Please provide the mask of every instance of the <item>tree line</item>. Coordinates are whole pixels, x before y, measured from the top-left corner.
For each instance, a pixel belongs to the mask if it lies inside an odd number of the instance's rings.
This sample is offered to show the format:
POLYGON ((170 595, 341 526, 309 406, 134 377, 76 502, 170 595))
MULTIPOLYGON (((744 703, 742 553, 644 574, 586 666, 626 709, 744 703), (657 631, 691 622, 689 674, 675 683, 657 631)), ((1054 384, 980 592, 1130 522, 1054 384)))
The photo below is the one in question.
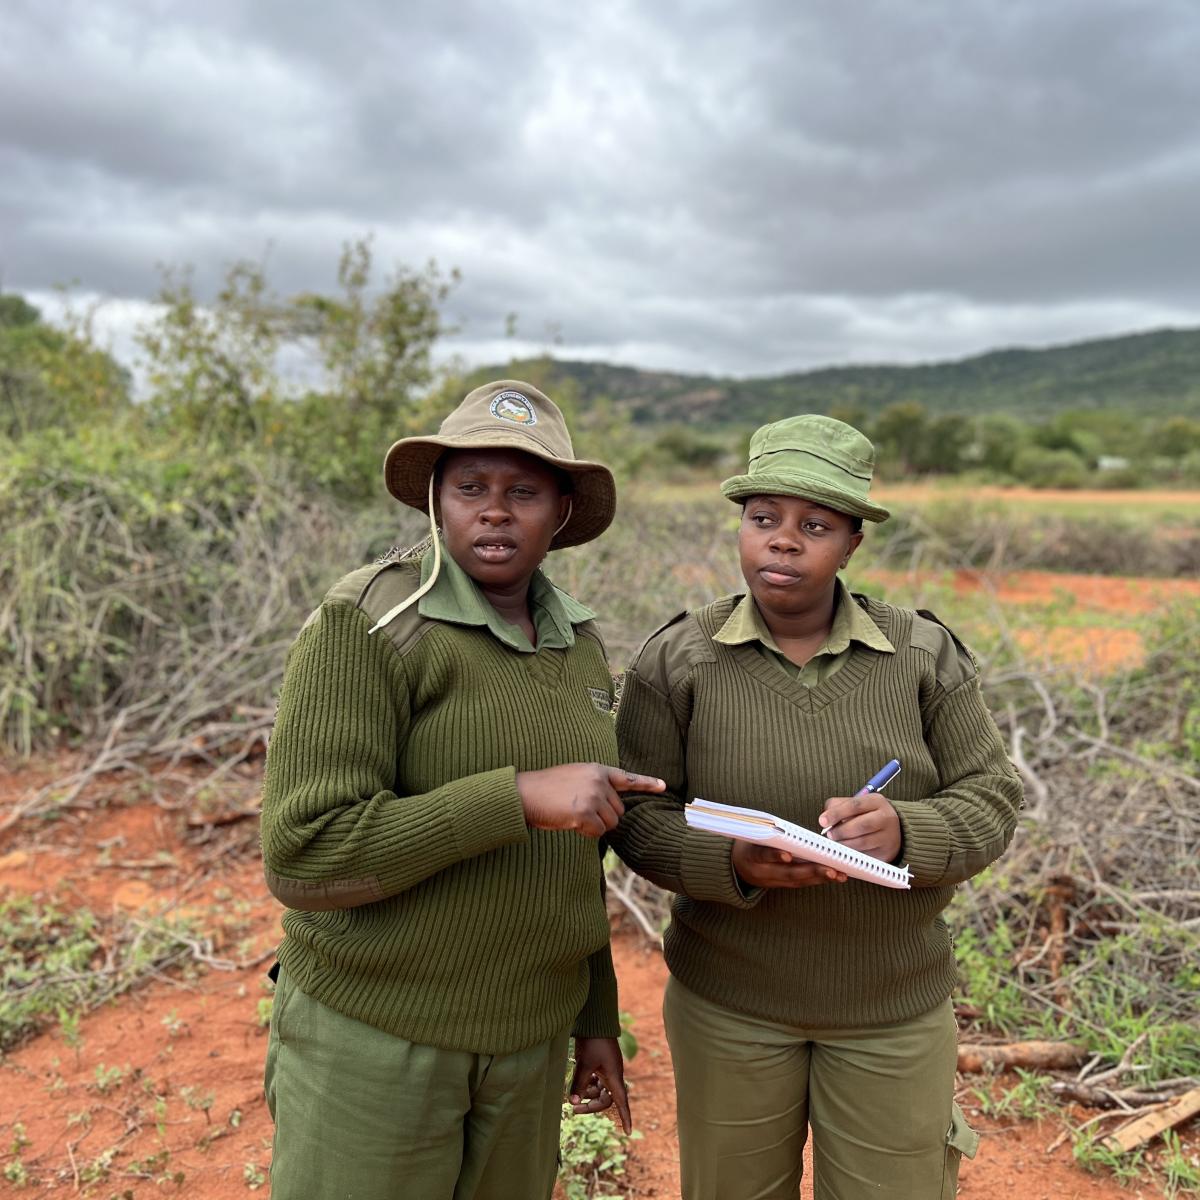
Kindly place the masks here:
MULTIPOLYGON (((379 280, 368 238, 343 247, 333 289, 278 296, 260 264, 239 261, 228 270, 216 296, 201 301, 189 269, 165 272, 154 317, 139 330, 137 374, 97 344, 89 314, 75 314, 53 326, 20 295, 0 295, 0 454, 9 457, 32 441, 89 443, 98 463, 120 452, 181 455, 184 461, 234 452, 277 461, 300 484, 355 504, 377 496, 379 463, 385 446, 398 437, 432 427, 471 384, 500 372, 532 380, 559 400, 579 434, 577 450, 610 460, 623 477, 677 478, 725 469, 743 461, 751 424, 679 421, 679 399, 631 400, 628 389, 668 386, 650 373, 621 373, 594 363, 588 371, 547 357, 472 371, 435 367, 433 350, 445 333, 444 302, 457 279, 431 264, 419 271, 400 266, 379 280)), ((966 474, 980 480, 1043 487, 1200 485, 1200 417, 1108 406, 1068 409, 1039 417, 999 408, 945 412, 941 394, 874 407, 848 399, 835 371, 769 380, 775 407, 785 406, 787 379, 796 380, 795 410, 825 411, 859 426, 876 444, 884 479, 966 474), (812 380, 830 376, 825 398, 812 392, 812 380)), ((1093 377, 1098 368, 1094 349, 1086 361, 1093 377)))

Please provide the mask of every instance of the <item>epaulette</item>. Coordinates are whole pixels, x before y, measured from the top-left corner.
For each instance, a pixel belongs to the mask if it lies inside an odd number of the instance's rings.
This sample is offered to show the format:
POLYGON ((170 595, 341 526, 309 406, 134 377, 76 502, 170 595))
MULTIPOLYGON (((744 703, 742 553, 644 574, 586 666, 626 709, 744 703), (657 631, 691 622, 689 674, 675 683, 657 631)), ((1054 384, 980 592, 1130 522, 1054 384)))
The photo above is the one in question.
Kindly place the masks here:
MULTIPOLYGON (((324 598, 324 603, 342 603, 351 605, 364 613, 373 625, 416 590, 420 580, 420 562, 416 559, 386 555, 380 559, 345 575, 330 588, 324 598)), ((404 649, 428 622, 419 613, 415 604, 390 622, 376 636, 384 635, 399 649, 404 649)), ((307 619, 306 628, 319 616, 319 608, 307 619)))
POLYGON ((650 642, 662 633, 686 618, 689 614, 688 610, 682 610, 650 633, 639 646, 631 660, 631 665, 635 665, 650 642))
POLYGON ((716 656, 712 644, 697 621, 695 613, 685 611, 678 614, 657 629, 646 639, 633 658, 630 668, 641 680, 665 695, 670 694, 678 683, 687 676, 697 663, 714 661, 716 656))
POLYGON ((939 681, 948 691, 978 674, 978 663, 973 653, 951 628, 929 609, 917 609, 916 616, 924 620, 914 620, 910 637, 911 643, 928 652, 935 658, 935 673, 939 681))

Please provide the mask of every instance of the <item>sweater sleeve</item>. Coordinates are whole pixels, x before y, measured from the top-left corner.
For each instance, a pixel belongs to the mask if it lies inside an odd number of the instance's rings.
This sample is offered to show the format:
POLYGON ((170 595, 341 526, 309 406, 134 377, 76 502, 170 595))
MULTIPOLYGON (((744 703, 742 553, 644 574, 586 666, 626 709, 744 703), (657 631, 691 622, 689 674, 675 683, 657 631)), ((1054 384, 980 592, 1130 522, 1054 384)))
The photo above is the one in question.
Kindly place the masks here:
POLYGON ((268 888, 287 907, 310 911, 348 908, 381 900, 404 891, 453 863, 529 837, 512 766, 472 775, 421 794, 400 796, 393 791, 397 748, 406 738, 411 704, 403 664, 386 638, 368 636, 370 621, 364 613, 341 601, 327 601, 298 637, 289 654, 274 731, 269 744, 262 814, 262 850, 268 888))
MULTIPOLYGON (((609 941, 588 958, 589 986, 588 995, 572 1029, 572 1037, 618 1037, 621 1033, 618 1000, 618 986, 609 941)), ((607 850, 607 838, 602 838, 597 845, 601 864, 600 879, 601 906, 607 909, 607 883, 604 866, 607 850)))
POLYGON ((901 822, 903 844, 899 861, 906 861, 913 874, 914 887, 955 885, 978 873, 1000 856, 1011 840, 1022 801, 1022 789, 1016 772, 1005 753, 1002 738, 984 702, 977 675, 968 660, 964 665, 966 678, 948 690, 938 682, 924 714, 927 744, 939 774, 940 790, 924 801, 893 801, 901 822))
POLYGON ((617 734, 622 768, 664 779, 667 791, 654 795, 624 795, 625 814, 608 839, 617 853, 634 871, 661 887, 697 900, 722 903, 739 908, 754 907, 761 892, 743 893, 732 865, 732 841, 687 827, 683 810, 688 794, 686 771, 687 745, 686 725, 678 720, 663 680, 646 679, 638 661, 627 671, 617 719, 617 734))

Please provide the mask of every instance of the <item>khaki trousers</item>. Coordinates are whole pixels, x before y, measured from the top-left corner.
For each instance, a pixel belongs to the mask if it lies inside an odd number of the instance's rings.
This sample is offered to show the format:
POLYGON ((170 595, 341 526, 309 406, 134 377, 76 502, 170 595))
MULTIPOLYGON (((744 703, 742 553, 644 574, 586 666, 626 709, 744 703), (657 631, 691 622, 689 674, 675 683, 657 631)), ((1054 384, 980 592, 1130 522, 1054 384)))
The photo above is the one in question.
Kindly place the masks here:
POLYGON ((810 1030, 782 1025, 734 1012, 703 999, 671 978, 666 989, 663 1017, 675 1067, 683 1200, 797 1200, 802 1172, 802 1155, 809 1127, 813 1136, 814 1196, 819 1200, 947 1200, 955 1195, 960 1154, 973 1157, 978 1140, 953 1102, 957 1032, 950 1000, 909 1022, 864 1029, 810 1030))
POLYGON ((281 971, 275 994, 265 1074, 266 1096, 275 1127, 271 1180, 273 1200, 543 1200, 551 1195, 557 1172, 558 1138, 568 1044, 567 1031, 536 1047, 508 1055, 482 1055, 414 1044, 344 1016, 303 994, 281 971))

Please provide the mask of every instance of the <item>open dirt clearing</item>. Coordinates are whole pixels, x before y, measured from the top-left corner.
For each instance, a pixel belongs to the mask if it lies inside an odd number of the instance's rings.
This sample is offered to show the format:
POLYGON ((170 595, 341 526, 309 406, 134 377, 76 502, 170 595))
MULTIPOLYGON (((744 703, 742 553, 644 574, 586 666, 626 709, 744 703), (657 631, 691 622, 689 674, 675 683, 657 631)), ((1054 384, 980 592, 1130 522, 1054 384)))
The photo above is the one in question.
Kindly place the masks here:
POLYGON ((935 502, 955 502, 992 503, 1042 508, 1047 511, 1125 508, 1132 510, 1200 514, 1200 491, 1190 490, 1112 489, 1039 489, 1018 486, 1004 487, 992 485, 965 486, 955 482, 944 484, 933 482, 890 484, 882 482, 873 486, 873 495, 888 506, 919 505, 935 502))
MULTIPOLYGON (((74 1035, 67 1027, 50 1028, 0 1061, 0 1092, 3 1096, 0 1155, 6 1167, 20 1159, 30 1181, 22 1187, 0 1181, 0 1191, 25 1196, 147 1197, 179 1194, 209 1200, 268 1193, 271 1128, 261 1095, 261 1067, 266 1041, 260 1006, 268 995, 263 976, 279 931, 279 909, 262 889, 254 820, 191 829, 180 811, 129 798, 127 784, 110 780, 93 790, 92 802, 108 794, 103 805, 61 811, 54 820, 16 825, 0 838, 0 897, 29 896, 66 908, 88 907, 100 917, 101 941, 112 918, 190 920, 193 966, 160 975, 82 1019, 74 1035)), ((672 1079, 658 1010, 665 973, 660 954, 620 925, 614 940, 624 1008, 641 1047, 630 1066, 636 1122, 645 1137, 632 1145, 626 1195, 666 1199, 678 1195, 672 1079)), ((1046 1153, 1059 1130, 1048 1126, 974 1120, 985 1133, 979 1158, 963 1167, 962 1196, 1114 1200, 1157 1193, 1122 1189, 1109 1178, 1089 1176, 1073 1165, 1067 1146, 1046 1153)), ((44 764, 0 773, 0 821, 15 801, 54 772, 44 764)), ((250 773, 244 780, 247 801, 258 788, 250 773)), ((961 1100, 970 1111, 972 1098, 965 1080, 961 1100)))
MULTIPOLYGON (((992 613, 1002 613, 1015 641, 1032 665, 1060 664, 1094 677, 1141 665, 1146 654, 1138 620, 1177 605, 1200 606, 1200 581, 1037 571, 987 572, 969 569, 917 572, 870 568, 860 573, 863 580, 883 586, 891 600, 920 607, 932 606, 941 613, 941 605, 929 597, 947 589, 969 601, 987 604, 992 613)), ((964 636, 970 637, 965 621, 961 626, 964 636)))

